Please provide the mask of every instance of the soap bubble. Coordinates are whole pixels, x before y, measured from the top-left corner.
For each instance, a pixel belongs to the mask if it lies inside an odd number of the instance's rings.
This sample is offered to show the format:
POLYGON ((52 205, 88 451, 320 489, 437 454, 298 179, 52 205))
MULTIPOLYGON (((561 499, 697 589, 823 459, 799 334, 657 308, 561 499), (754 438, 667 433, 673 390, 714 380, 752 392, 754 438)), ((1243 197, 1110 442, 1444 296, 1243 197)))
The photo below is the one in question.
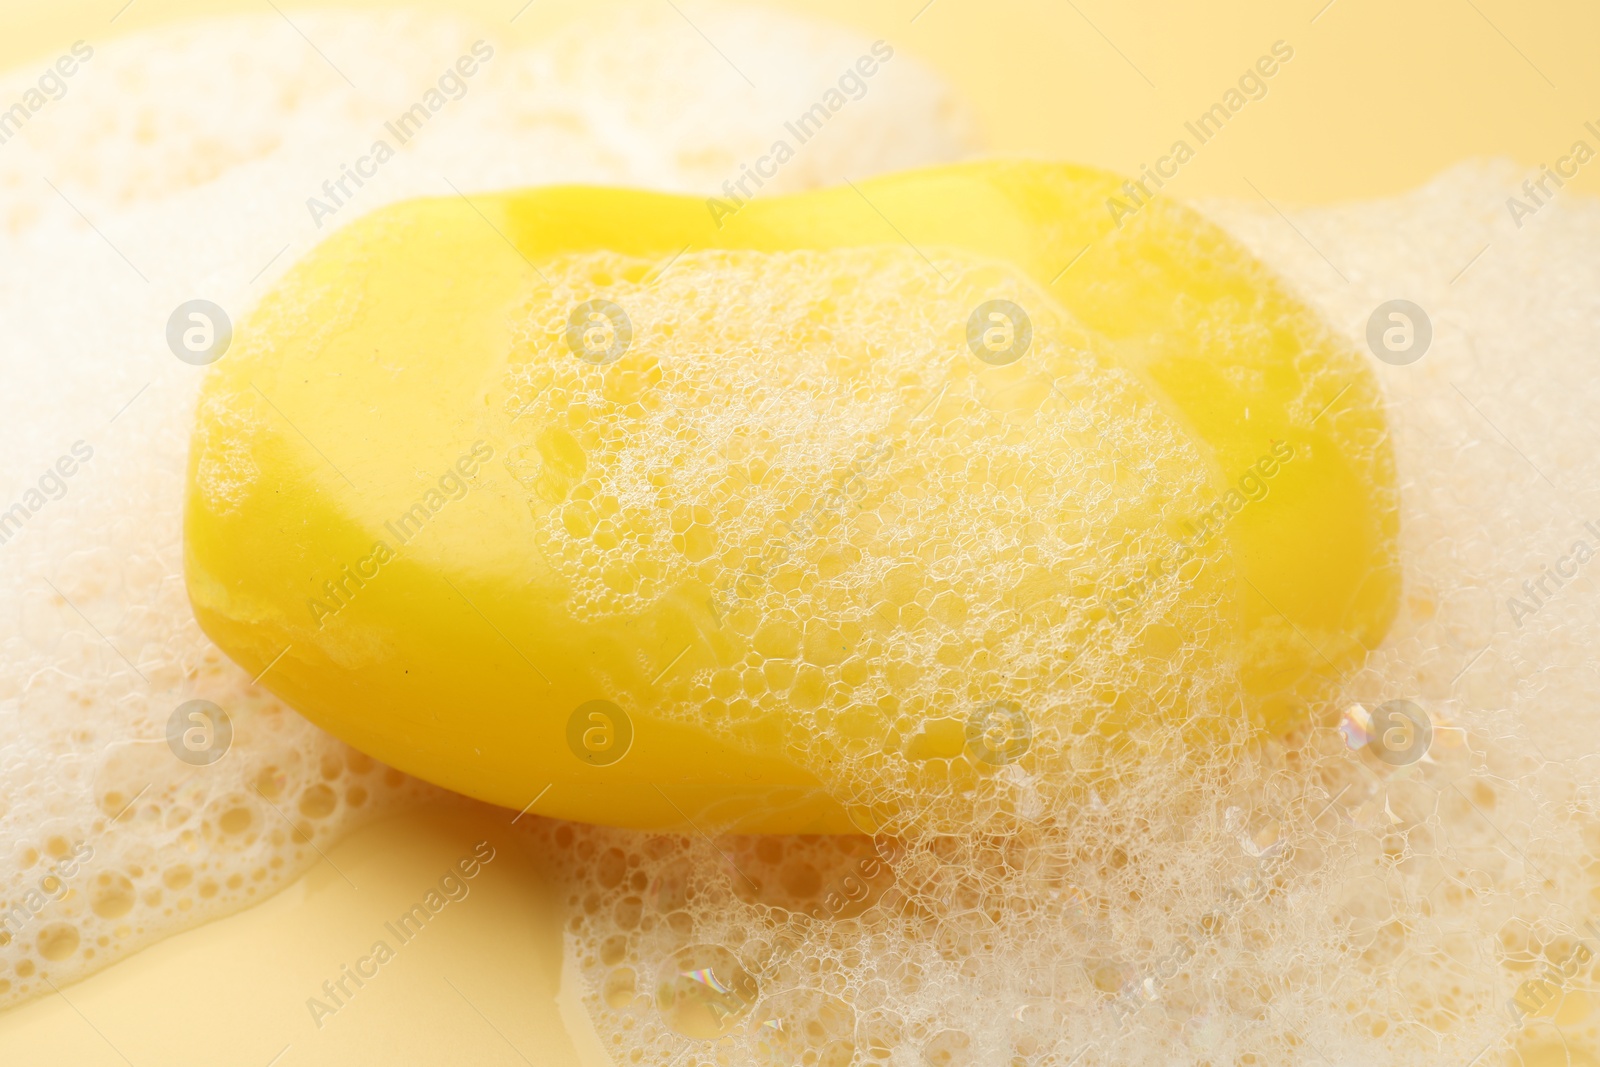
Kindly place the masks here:
MULTIPOLYGON (((303 27, 332 55, 382 55, 387 89, 358 94, 307 50, 296 30, 270 13, 182 22, 95 54, 96 79, 73 83, 76 110, 30 128, 30 144, 0 153, 1 244, 0 373, 8 406, 0 427, 7 455, 77 439, 137 395, 111 431, 131 436, 94 445, 97 489, 55 502, 50 536, 8 542, 0 578, 0 719, 6 723, 0 797, 0 917, 22 907, 30 925, 0 930, 0 1006, 43 995, 168 935, 236 911, 281 889, 322 858, 301 829, 323 845, 431 790, 327 735, 252 681, 278 648, 241 667, 226 659, 200 631, 180 580, 184 481, 201 373, 151 381, 141 360, 128 357, 128 337, 167 346, 163 307, 177 320, 173 356, 191 364, 238 355, 244 316, 305 250, 286 248, 281 218, 240 204, 298 203, 307 173, 323 174, 327 144, 362 143, 451 58, 485 35, 483 27, 455 14, 308 12, 303 27), (242 745, 201 773, 161 743, 173 703, 201 693, 225 709, 242 745), (71 197, 157 278, 192 279, 164 297, 131 285, 94 230, 53 222, 63 206, 35 174, 42 169, 71 182, 71 197), (108 639, 80 640, 81 619, 38 580, 47 573, 108 639), (30 891, 53 895, 69 894, 36 911, 30 891), (187 293, 216 303, 173 308, 187 293), (122 648, 149 684, 115 654, 122 648)), ((730 108, 721 74, 705 69, 700 38, 679 39, 674 11, 591 12, 555 39, 496 50, 463 110, 418 150, 430 157, 382 189, 368 185, 366 207, 436 193, 441 169, 470 191, 582 182, 715 191, 729 161, 763 151, 793 103, 814 98, 820 57, 866 50, 850 33, 775 12, 734 10, 718 39, 734 54, 769 58, 763 96, 730 108), (618 139, 651 147, 648 162, 613 151, 618 139)), ((792 190, 847 174, 889 172, 967 154, 966 113, 940 79, 910 56, 896 56, 865 101, 831 120, 829 152, 778 180, 792 190)), ((238 492, 254 478, 252 457, 239 451, 207 473, 217 493, 238 492)), ((650 996, 655 957, 636 968, 641 1002, 650 996)), ((562 305, 561 312, 599 292, 592 285, 562 305)), ((562 345, 561 362, 589 371, 562 345)))
MULTIPOLYGON (((564 826, 546 831, 549 854, 579 869, 568 878, 595 1024, 611 1048, 642 1051, 639 1064, 758 1063, 791 1053, 788 990, 814 990, 855 1010, 857 1063, 1092 1066, 1201 1060, 1279 1065, 1317 1059, 1307 1041, 1343 1062, 1466 1063, 1508 1032, 1507 999, 1571 958, 1572 915, 1595 889, 1581 865, 1598 840, 1592 772, 1578 754, 1594 751, 1594 604, 1575 587, 1541 613, 1541 626, 1501 632, 1480 659, 1506 602, 1569 536, 1571 517, 1489 424, 1464 418, 1449 381, 1495 402, 1485 413, 1545 471, 1581 480, 1578 457, 1593 451, 1596 382, 1563 355, 1563 335, 1594 335, 1594 300, 1508 284, 1444 293, 1427 310, 1472 325, 1474 346, 1427 351, 1436 375, 1387 373, 1389 428, 1406 485, 1401 526, 1407 592, 1391 632, 1340 689, 1308 705, 1294 735, 1257 744, 1245 730, 1202 721, 1215 700, 1186 669, 1170 674, 1175 729, 1139 728, 1131 702, 1138 674, 1051 697, 1017 675, 1073 678, 1114 652, 1104 627, 1057 639, 1011 639, 1016 618, 1048 630, 1057 603, 1028 596, 1022 573, 988 597, 962 586, 984 541, 957 537, 940 553, 944 527, 912 525, 948 477, 989 478, 995 450, 966 447, 919 466, 891 493, 797 499, 780 517, 805 516, 805 542, 774 525, 783 553, 730 611, 722 631, 755 632, 791 598, 838 596, 860 561, 848 550, 894 531, 906 548, 863 579, 861 635, 812 634, 800 609, 763 634, 761 657, 680 665, 684 706, 736 737, 764 701, 807 723, 795 737, 825 774, 859 760, 880 769, 918 745, 926 756, 896 790, 839 790, 862 837, 818 842, 804 835, 728 837, 564 826), (691 942, 728 945, 767 993, 732 1031, 704 1044, 640 1008, 664 959, 691 942), (873 631, 879 618, 927 637, 922 669, 878 684, 859 667, 915 659, 873 631), (1013 740, 1006 700, 1022 705, 1034 728, 1023 759, 996 769, 978 757, 1013 740), (909 819, 954 797, 971 797, 982 823, 923 829, 909 819), (876 522, 830 557, 812 544, 858 514, 876 522), (610 848, 628 854, 627 878, 609 891, 595 873, 610 848), (1522 738, 1554 721, 1564 750, 1529 751, 1522 738), (872 878, 858 865, 891 832, 872 878), (1061 648, 1074 662, 1034 665, 1061 648)), ((773 389, 796 360, 823 348, 803 313, 834 294, 750 300, 777 287, 758 275, 736 294, 805 344, 778 346, 787 364, 747 343, 736 367, 723 358, 726 316, 680 317, 669 336, 655 326, 702 260, 691 250, 664 280, 623 300, 643 328, 616 371, 637 368, 680 428, 695 410, 683 366, 716 355, 719 398, 773 389)), ((597 480, 591 500, 615 499, 636 526, 634 552, 678 567, 676 508, 715 508, 726 465, 699 483, 685 477, 728 452, 742 464, 770 449, 761 489, 775 468, 859 479, 895 472, 908 447, 868 471, 859 460, 881 426, 866 417, 839 427, 855 436, 835 450, 796 415, 794 429, 767 441, 672 453, 673 498, 651 512, 645 464, 597 480)), ((1047 302, 1027 300, 1037 328, 1026 360, 999 372, 962 352, 950 326, 999 290, 940 305, 946 335, 885 343, 875 373, 902 352, 942 351, 992 411, 1026 397, 1021 373, 1046 365, 1058 328, 1047 302)), ((1234 206, 1236 227, 1337 318, 1362 323, 1383 293, 1348 292, 1270 211, 1234 206)), ((567 368, 516 390, 557 404, 606 399, 560 344, 566 309, 587 295, 590 263, 574 267, 535 334, 551 355, 527 366, 567 368)), ((1428 231, 1395 233, 1393 203, 1326 209, 1324 225, 1359 232, 1366 278, 1417 252, 1428 231)), ((1026 435, 1119 433, 1103 406, 1084 402, 1027 425, 1026 435)), ((1460 217, 1493 198, 1491 176, 1469 169, 1424 194, 1460 217)), ((748 508, 716 520, 719 552, 747 544, 733 566, 774 540, 748 508)), ((605 557, 575 555, 570 577, 597 612, 628 607, 604 580, 605 557)), ((1304 398, 1305 419, 1343 419, 1348 376, 1327 374, 1304 398)), ((1027 515, 1029 497, 989 485, 962 513, 1027 515)), ((1549 1016, 1528 1012, 1525 1034, 1508 1036, 1528 1063, 1549 1044, 1549 1016)), ((896 266, 881 259, 854 272, 853 303, 866 303, 896 266)), ((1196 635, 1166 622, 1136 630, 1138 642, 1186 650, 1196 635)), ((1444 279, 1460 262, 1441 237, 1425 246, 1444 279)), ((1600 234, 1600 205, 1582 215, 1584 249, 1600 234)), ((1325 636, 1282 627, 1281 642, 1324 646, 1325 636)), ((675 438, 662 431, 639 454, 659 457, 675 438)), ((924 311, 946 295, 930 285, 915 305, 924 311)), ((1127 572, 1143 612, 1158 603, 1127 572)), ((1259 309, 1240 309, 1232 322, 1249 331, 1259 309)), ((762 413, 814 410, 772 399, 762 413)), ((1511 265, 1481 264, 1509 284, 1511 265)))
POLYGON ((700 944, 688 946, 674 953, 663 962, 658 972, 656 995, 657 1007, 667 1025, 676 1032, 692 1038, 709 1039, 724 1036, 749 1012, 759 992, 757 982, 727 949, 716 945, 700 944))
POLYGON ((40 955, 46 960, 55 961, 65 960, 76 952, 80 943, 80 933, 74 924, 63 922, 49 923, 41 928, 37 937, 37 948, 40 955))
POLYGON ((849 1067, 855 1054, 856 1012, 851 1006, 839 998, 814 989, 793 989, 765 998, 751 1020, 759 1061, 774 1067, 849 1067))

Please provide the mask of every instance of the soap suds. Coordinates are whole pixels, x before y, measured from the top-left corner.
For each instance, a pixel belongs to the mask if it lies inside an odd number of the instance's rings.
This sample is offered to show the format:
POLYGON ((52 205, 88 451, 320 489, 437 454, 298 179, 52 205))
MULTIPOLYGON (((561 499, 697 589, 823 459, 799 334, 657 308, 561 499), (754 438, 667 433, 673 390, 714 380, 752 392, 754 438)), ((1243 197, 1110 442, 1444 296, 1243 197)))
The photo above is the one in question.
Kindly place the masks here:
MULTIPOLYGON (((1069 764, 1110 721, 1158 716, 1145 693, 1185 691, 1196 705, 1222 706, 1235 679, 1199 636, 1216 613, 1215 590, 1165 574, 1115 620, 1097 597, 1050 598, 1042 588, 1128 588, 1147 568, 1145 560, 1212 492, 1205 459, 1137 377, 1031 281, 967 253, 899 246, 823 251, 681 253, 664 273, 655 264, 601 252, 543 264, 501 396, 510 471, 527 490, 539 555, 559 574, 574 619, 626 618, 669 628, 673 611, 708 611, 713 664, 676 671, 648 706, 623 709, 698 725, 736 746, 759 734, 878 827, 911 823, 955 833, 994 832, 1014 817, 1040 818, 1044 795, 1083 787, 1069 764), (624 309, 634 325, 628 349, 600 368, 571 356, 567 310, 589 298, 624 309), (975 357, 966 337, 971 311, 996 300, 1032 310, 1027 357, 998 367, 975 357), (996 753, 969 763, 967 723, 986 711, 998 745, 1030 743, 1027 771, 996 753)), ((1221 570, 1218 541, 1198 554, 1221 570)))
MULTIPOLYGON (((1600 625, 1588 560, 1600 555, 1590 412, 1600 392, 1582 353, 1600 339, 1600 203, 1573 199, 1539 228, 1515 232, 1492 210, 1515 180, 1509 167, 1464 165, 1402 199, 1296 213, 1309 244, 1274 214, 1227 202, 1205 207, 1355 340, 1377 306, 1401 296, 1426 308, 1435 328, 1431 350, 1409 367, 1371 361, 1386 394, 1402 483, 1404 603, 1390 636, 1312 726, 1280 742, 1221 745, 1214 760, 1124 759, 1083 798, 1035 789, 1027 812, 1014 790, 999 807, 1031 816, 999 827, 854 838, 699 838, 540 822, 529 830, 569 888, 570 928, 592 1018, 617 1062, 970 1064, 1375 1063, 1566 1062, 1597 1046, 1600 806, 1593 650, 1600 625), (1381 758, 1362 743, 1388 701, 1410 701, 1425 714, 1432 737, 1422 759, 1381 758)), ((686 400, 672 375, 721 351, 716 328, 776 274, 794 284, 772 321, 779 336, 823 304, 804 282, 806 256, 740 263, 735 255, 697 288, 703 305, 728 288, 729 307, 699 323, 622 281, 628 268, 605 263, 606 293, 637 311, 634 325, 673 320, 674 332, 641 357, 651 392, 686 400)), ((597 491, 555 506, 548 556, 572 560, 572 583, 590 613, 648 594, 649 583, 611 582, 586 554, 594 502, 622 540, 672 543, 681 558, 699 517, 660 512, 651 494, 625 488, 650 472, 616 456, 617 466, 584 472, 597 491)), ((714 412, 667 402, 601 424, 606 433, 660 421, 649 455, 677 455, 685 433, 703 444, 689 471, 725 467, 714 412)), ((524 402, 560 404, 581 424, 590 396, 574 360, 529 363, 524 402)), ((874 428, 843 382, 834 404, 761 406, 764 428, 824 407, 841 420, 820 438, 859 445, 874 428)), ((805 360, 826 357, 828 336, 772 343, 798 354, 796 365, 728 383, 727 406, 745 411, 745 393, 806 383, 805 360)), ((730 709, 765 699, 764 679, 707 677, 685 706, 730 709)), ((751 513, 718 518, 712 552, 760 538, 768 500, 756 492, 751 513)), ((775 468, 844 466, 850 454, 810 457, 796 426, 760 446, 792 445, 775 468)), ((840 723, 824 716, 802 730, 821 737, 793 749, 813 770, 850 761, 824 749, 840 723)), ((890 251, 857 275, 864 301, 906 284, 890 251)), ((1096 771, 1107 756, 1094 733, 1067 748, 1074 774, 1096 771)), ((754 581, 759 594, 806 589, 806 566, 790 582, 754 581)), ((532 349, 559 341, 553 321, 530 333, 532 349)), ((719 506, 715 477, 694 498, 719 506)), ((696 262, 677 284, 695 286, 696 262)))
MULTIPOLYGON (((763 151, 872 41, 787 16, 729 9, 714 12, 720 47, 760 79, 754 90, 665 4, 594 13, 535 48, 497 45, 493 29, 424 14, 295 16, 322 55, 278 16, 206 21, 99 43, 64 96, 0 149, 0 358, 6 387, 0 402, 1 508, 23 504, 0 557, 0 873, 0 1006, 48 991, 166 935, 263 899, 321 859, 318 850, 363 821, 428 791, 322 733, 251 682, 269 663, 233 665, 197 629, 184 592, 180 517, 188 443, 200 374, 166 349, 166 317, 197 296, 219 302, 238 322, 279 274, 334 228, 399 198, 581 181, 710 193, 763 151), (388 127, 481 40, 495 50, 451 100, 330 218, 306 206, 380 137, 399 145, 388 127), (231 751, 209 767, 183 762, 168 743, 169 718, 191 698, 222 706, 233 728, 231 751), (33 497, 40 478, 78 443, 92 456, 33 497)), ((900 55, 770 186, 777 189, 945 160, 968 149, 971 128, 946 88, 912 57, 900 55)), ((0 77, 0 99, 14 98, 38 77, 33 63, 0 77)))
MULTIPOLYGON (((1407 368, 1373 364, 1387 395, 1402 486, 1405 599, 1393 632, 1349 686, 1345 731, 1334 707, 1309 731, 1182 774, 1149 760, 1071 810, 1071 821, 999 835, 705 840, 522 820, 570 894, 569 933, 596 1031, 621 1063, 1040 1064, 1463 1064, 1595 1048, 1596 937, 1586 926, 1600 909, 1597 674, 1594 573, 1548 578, 1600 518, 1592 349, 1600 342, 1600 204, 1569 197, 1516 232, 1502 212, 1513 169, 1465 165, 1402 199, 1294 213, 1312 247, 1273 213, 1230 203, 1205 208, 1356 340, 1377 304, 1402 296, 1427 308, 1435 329, 1430 353, 1407 368), (1396 767, 1349 748, 1365 708, 1412 699, 1430 715, 1435 739, 1422 762, 1396 767)), ((322 844, 419 787, 365 761, 282 707, 201 637, 183 599, 178 514, 196 374, 161 348, 166 313, 198 294, 242 310, 317 236, 302 201, 481 34, 423 18, 307 17, 303 26, 370 96, 356 93, 274 19, 182 29, 106 45, 61 101, 0 152, 0 301, 7 506, 79 439, 95 454, 0 552, 0 779, 5 908, 30 911, 0 953, 0 999, 14 1001, 69 980, 159 937, 263 897, 319 858, 298 835, 322 844), (173 760, 164 739, 170 711, 195 695, 228 708, 235 749, 206 771, 173 760), (58 903, 28 904, 53 863, 62 872, 88 846, 58 903), (93 231, 41 179, 47 176, 102 232, 93 231)), ((441 173, 465 189, 584 179, 714 192, 739 164, 766 150, 776 116, 725 106, 737 76, 677 37, 682 26, 631 46, 499 54, 444 127, 429 131, 339 223, 390 199, 442 191, 441 173), (699 78, 695 121, 679 99, 627 88, 630 78, 647 87, 699 78)), ((831 179, 943 158, 963 142, 940 131, 945 99, 924 80, 850 136, 860 152, 820 176, 831 179), (885 156, 873 130, 893 128, 908 143, 885 156)), ((745 15, 747 69, 791 70, 793 26, 745 15)), ((838 73, 832 57, 792 79, 798 109, 838 73)))

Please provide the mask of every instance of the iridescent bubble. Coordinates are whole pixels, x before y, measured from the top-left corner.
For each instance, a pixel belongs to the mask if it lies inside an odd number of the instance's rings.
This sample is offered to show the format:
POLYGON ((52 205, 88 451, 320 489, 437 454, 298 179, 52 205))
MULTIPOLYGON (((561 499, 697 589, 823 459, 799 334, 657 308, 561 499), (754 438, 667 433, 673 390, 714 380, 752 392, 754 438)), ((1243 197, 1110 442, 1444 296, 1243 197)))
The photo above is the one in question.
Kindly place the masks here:
POLYGON ((848 1067, 855 1055, 856 1013, 850 1005, 837 997, 812 989, 792 989, 774 995, 764 1000, 752 1020, 759 1062, 777 1067, 848 1067))
POLYGON ((759 992, 757 983, 728 949, 714 945, 700 944, 686 947, 670 955, 658 969, 655 998, 657 1007, 666 1025, 676 1032, 696 1039, 714 1039, 727 1034, 752 1009, 759 992))
POLYGON ((1348 748, 1355 750, 1362 748, 1370 742, 1372 735, 1371 715, 1363 705, 1358 703, 1349 705, 1342 714, 1340 724, 1338 729, 1348 748))

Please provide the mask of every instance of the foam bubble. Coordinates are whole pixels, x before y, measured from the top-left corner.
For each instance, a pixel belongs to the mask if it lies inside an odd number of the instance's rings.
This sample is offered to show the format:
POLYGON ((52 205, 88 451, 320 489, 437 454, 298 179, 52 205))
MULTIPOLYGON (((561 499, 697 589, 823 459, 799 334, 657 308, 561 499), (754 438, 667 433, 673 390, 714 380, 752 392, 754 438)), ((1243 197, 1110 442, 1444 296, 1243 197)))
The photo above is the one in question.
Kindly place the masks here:
MULTIPOLYGON (((1597 683, 1595 578, 1573 544, 1600 545, 1593 365, 1582 355, 1600 341, 1600 205, 1571 196, 1516 231, 1500 215, 1511 171, 1464 167, 1404 199, 1295 213, 1314 250, 1272 213, 1227 203, 1207 209, 1297 286, 1355 341, 1381 303, 1408 298, 1432 318, 1431 350, 1410 366, 1379 363, 1402 477, 1405 602, 1390 638, 1311 729, 1201 765, 1142 760, 997 832, 717 840, 520 820, 568 894, 567 927, 597 1031, 623 1064, 784 1062, 918 1064, 1468 1062, 1512 1047, 1529 1060, 1597 1047, 1593 915, 1600 902, 1597 683), (1386 760, 1372 746, 1373 711, 1399 699, 1422 708, 1432 728, 1427 753, 1413 762, 1386 760)), ((42 902, 0 952, 0 998, 12 1001, 85 972, 157 937, 266 895, 315 859, 299 832, 323 843, 415 787, 309 727, 203 641, 183 602, 177 524, 194 376, 161 347, 167 313, 202 287, 224 306, 246 307, 276 270, 316 240, 302 201, 472 38, 472 28, 428 19, 306 16, 303 25, 373 98, 355 93, 273 18, 174 31, 106 47, 65 100, 0 155, 6 417, 0 443, 22 466, 0 493, 8 507, 81 438, 95 453, 6 545, 0 625, 0 841, 14 861, 1 888, 7 910, 42 902), (176 759, 166 739, 171 711, 196 696, 225 708, 235 730, 229 755, 207 768, 176 759), (103 240, 37 178, 44 173, 102 228, 103 240), (149 272, 142 283, 107 240, 149 272)), ((668 32, 647 43, 502 54, 456 115, 370 190, 370 205, 437 188, 441 170, 465 188, 582 178, 712 191, 769 136, 753 109, 721 112, 715 153, 693 122, 657 139, 683 98, 656 107, 647 88, 699 78, 701 118, 726 105, 725 71, 668 32), (497 144, 495 162, 461 147, 497 144)), ((920 124, 864 126, 849 139, 868 168, 936 159, 956 146, 927 81, 892 99, 920 124), (869 131, 916 131, 887 157, 869 131)), ((748 14, 744 47, 781 70, 795 26, 748 14)), ((650 592, 583 580, 589 609, 650 592)), ((652 516, 687 551, 700 518, 652 516)), ((1069 751, 1089 769, 1104 757, 1092 733, 1069 751)), ((563 550, 580 578, 593 563, 576 542, 563 550)))
POLYGON ((738 744, 759 729, 840 798, 883 826, 905 815, 961 833, 1040 815, 1047 800, 1093 779, 1072 766, 1094 735, 1177 748, 1177 730, 1139 696, 1184 678, 1197 704, 1221 706, 1233 677, 1197 640, 1213 604, 1199 596, 1183 602, 1177 575, 1162 576, 1113 628, 1095 597, 1058 601, 1035 590, 1068 584, 1126 586, 1145 568, 1143 551, 1207 500, 1206 461, 1133 373, 1116 366, 1103 345, 1024 277, 966 254, 902 246, 824 251, 682 253, 668 267, 601 252, 544 264, 499 402, 510 424, 507 464, 528 492, 540 557, 560 574, 572 616, 595 620, 711 603, 720 665, 678 672, 657 703, 625 712, 680 719, 738 744), (623 310, 633 325, 627 349, 601 367, 571 354, 570 308, 601 300, 623 310), (968 347, 970 313, 1000 300, 1032 325, 1026 357, 995 366, 968 347), (1115 515, 1094 505, 1115 497, 1115 515))
MULTIPOLYGON (((1430 351, 1409 366, 1373 359, 1386 392, 1403 484, 1404 607, 1388 639, 1309 729, 1286 739, 1233 747, 1217 762, 1124 761, 1087 796, 1053 796, 1009 832, 939 832, 856 838, 698 838, 546 823, 528 829, 569 888, 570 927, 597 1029, 619 1063, 758 1063, 844 1060, 888 1064, 1441 1063, 1517 1054, 1527 1062, 1560 1062, 1600 1045, 1596 1012, 1600 826, 1593 648, 1600 631, 1590 560, 1600 552, 1600 508, 1592 465, 1596 387, 1590 365, 1571 356, 1600 340, 1600 203, 1573 198, 1546 225, 1517 232, 1493 215, 1516 180, 1509 168, 1464 167, 1397 201, 1297 213, 1314 249, 1272 213, 1230 203, 1207 207, 1356 339, 1374 308, 1401 297, 1423 306, 1435 329, 1430 351), (661 987, 683 952, 709 960, 720 947, 747 977, 756 999, 716 1041, 688 1036, 662 1012, 661 987), (1418 709, 1427 729, 1397 725, 1397 709, 1418 709), (1462 266, 1486 243, 1492 249, 1452 285, 1462 266)), ((1088 744, 1067 751, 1095 762, 1088 744)))
MULTIPOLYGON (((160 937, 265 898, 321 858, 318 850, 364 820, 427 790, 315 729, 252 681, 271 664, 231 664, 198 631, 183 591, 180 506, 199 370, 174 358, 165 341, 174 307, 208 298, 237 321, 281 271, 334 227, 399 198, 522 185, 583 181, 714 192, 872 43, 780 14, 716 12, 720 46, 762 76, 753 92, 667 7, 593 13, 537 48, 499 46, 489 30, 455 19, 417 14, 295 16, 320 53, 278 16, 200 22, 100 44, 57 100, 0 151, 0 362, 7 383, 0 446, 13 460, 0 487, 0 510, 23 504, 21 528, 0 545, 0 856, 0 1005, 79 977, 160 937), (347 184, 336 213, 314 217, 306 204, 381 138, 397 141, 386 125, 439 86, 441 74, 470 53, 479 69, 369 183, 347 184)), ((822 178, 948 159, 970 136, 945 88, 911 57, 897 57, 772 185, 801 188, 822 178)), ((37 76, 31 64, 0 78, 0 98, 12 99, 37 76)))

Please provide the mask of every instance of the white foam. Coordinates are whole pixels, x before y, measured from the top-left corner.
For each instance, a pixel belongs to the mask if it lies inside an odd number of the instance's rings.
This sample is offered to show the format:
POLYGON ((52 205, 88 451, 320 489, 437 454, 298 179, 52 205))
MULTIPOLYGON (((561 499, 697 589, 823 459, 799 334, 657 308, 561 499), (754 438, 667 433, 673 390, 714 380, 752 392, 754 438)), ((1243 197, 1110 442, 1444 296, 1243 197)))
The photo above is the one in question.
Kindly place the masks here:
MULTIPOLYGON (((851 1043, 866 1062, 898 1064, 1322 1063, 1431 1064, 1600 1043, 1571 993, 1595 988, 1591 918, 1600 881, 1588 858, 1600 846, 1595 577, 1545 578, 1600 512, 1592 350, 1600 340, 1600 204, 1570 196, 1515 230, 1503 209, 1512 171, 1468 165, 1403 199, 1293 213, 1304 238, 1271 212, 1233 203, 1206 207, 1355 339, 1379 302, 1404 296, 1426 307, 1436 328, 1432 351, 1412 367, 1375 366, 1387 394, 1403 486, 1404 606, 1393 633, 1350 688, 1351 701, 1417 700, 1437 732, 1427 760, 1398 770, 1349 749, 1331 712, 1317 729, 1194 776, 1151 764, 1056 828, 903 842, 787 838, 705 841, 523 820, 569 889, 571 956, 596 1033, 623 1063, 669 1063, 691 1046, 716 1063, 792 1054, 761 1021, 814 1021, 817 1052, 851 1043), (669 1028, 656 1002, 656 977, 722 958, 730 952, 759 993, 726 1044, 698 1044, 669 1028), (1515 1021, 1507 1001, 1565 997, 1572 1014, 1515 1021), (1510 601, 1543 578, 1537 611, 1514 618, 1510 601)), ((161 347, 166 312, 196 294, 241 308, 317 237, 303 202, 478 34, 423 18, 304 17, 303 26, 364 91, 359 93, 273 19, 214 25, 108 45, 25 137, 0 150, 0 302, 5 507, 79 438, 96 454, 0 553, 1 843, 22 861, 0 889, 11 907, 44 866, 26 851, 90 841, 96 852, 63 899, 0 950, 4 999, 36 992, 40 970, 62 982, 168 932, 263 896, 316 858, 249 788, 283 781, 275 802, 326 842, 409 785, 374 785, 356 810, 347 789, 384 778, 257 689, 198 635, 183 599, 177 522, 194 375, 161 347), (233 753, 205 775, 163 755, 166 715, 189 695, 224 703, 239 729, 233 753), (80 929, 78 949, 57 961, 40 954, 39 935, 60 921, 80 929), (316 820, 296 811, 318 780, 338 789, 335 810, 316 820), (109 817, 150 778, 158 781, 116 827, 109 817), (41 179, 48 176, 101 229, 93 232, 41 179), (161 881, 180 862, 196 872, 181 889, 161 881)), ((335 222, 399 196, 440 192, 443 175, 464 189, 579 178, 713 191, 773 136, 762 107, 719 109, 743 81, 668 14, 628 40, 498 55, 446 125, 430 132, 335 222)), ((783 183, 919 162, 959 150, 932 82, 914 79, 903 95, 869 93, 839 159, 784 172, 783 183)), ((804 108, 840 65, 789 68, 795 26, 729 14, 720 43, 749 72, 785 71, 784 119, 804 108)))
MULTIPOLYGON (((715 192, 872 45, 868 39, 777 14, 707 9, 722 51, 758 80, 754 89, 665 4, 591 15, 537 48, 499 46, 491 29, 424 14, 294 16, 307 39, 277 16, 204 22, 93 45, 96 53, 0 153, 0 366, 6 383, 0 420, 0 510, 18 502, 77 441, 93 453, 0 551, 0 856, 0 912, 15 916, 0 949, 0 1005, 71 980, 159 937, 265 897, 319 858, 315 848, 421 788, 312 728, 219 654, 194 624, 182 583, 180 507, 198 371, 166 350, 166 318, 180 302, 204 296, 240 318, 274 278, 329 231, 385 203, 413 196, 578 181, 715 192), (306 203, 374 144, 394 121, 481 39, 496 50, 401 152, 318 228, 306 203), (172 757, 165 739, 170 714, 192 697, 222 705, 236 731, 231 752, 213 767, 193 768, 172 757), (59 854, 69 858, 46 888, 59 902, 29 896, 59 854)), ((945 88, 910 56, 897 56, 768 187, 781 188, 952 158, 971 136, 945 88)), ((0 78, 0 100, 15 100, 43 67, 32 63, 0 78)))
POLYGON ((1299 234, 1273 212, 1226 202, 1206 207, 1355 340, 1378 304, 1405 297, 1425 307, 1435 327, 1432 349, 1410 367, 1372 362, 1386 391, 1403 486, 1404 605, 1391 635, 1346 689, 1348 719, 1329 707, 1315 728, 1211 766, 1125 765, 1123 780, 1010 834, 919 835, 896 841, 674 838, 547 823, 532 828, 557 877, 568 879, 578 959, 591 989, 585 1003, 618 1062, 668 1063, 692 1048, 720 1063, 793 1062, 800 1049, 891 1064, 1466 1063, 1512 1049, 1534 1061, 1600 1045, 1591 999, 1600 940, 1596 770, 1600 747, 1593 650, 1600 632, 1593 574, 1571 549, 1578 539, 1599 550, 1593 411, 1600 389, 1586 353, 1600 340, 1600 203, 1574 197, 1518 231, 1502 207, 1518 176, 1507 166, 1466 165, 1400 199, 1295 213, 1299 234), (1390 699, 1412 699, 1429 714, 1435 738, 1421 763, 1394 767, 1351 745, 1369 710, 1390 699), (682 1032, 724 1012, 733 1022, 719 1047, 698 1043, 682 1032), (682 985, 681 976, 707 966, 731 992, 682 985), (680 1011, 687 995, 717 1007, 699 1018, 680 1011))

